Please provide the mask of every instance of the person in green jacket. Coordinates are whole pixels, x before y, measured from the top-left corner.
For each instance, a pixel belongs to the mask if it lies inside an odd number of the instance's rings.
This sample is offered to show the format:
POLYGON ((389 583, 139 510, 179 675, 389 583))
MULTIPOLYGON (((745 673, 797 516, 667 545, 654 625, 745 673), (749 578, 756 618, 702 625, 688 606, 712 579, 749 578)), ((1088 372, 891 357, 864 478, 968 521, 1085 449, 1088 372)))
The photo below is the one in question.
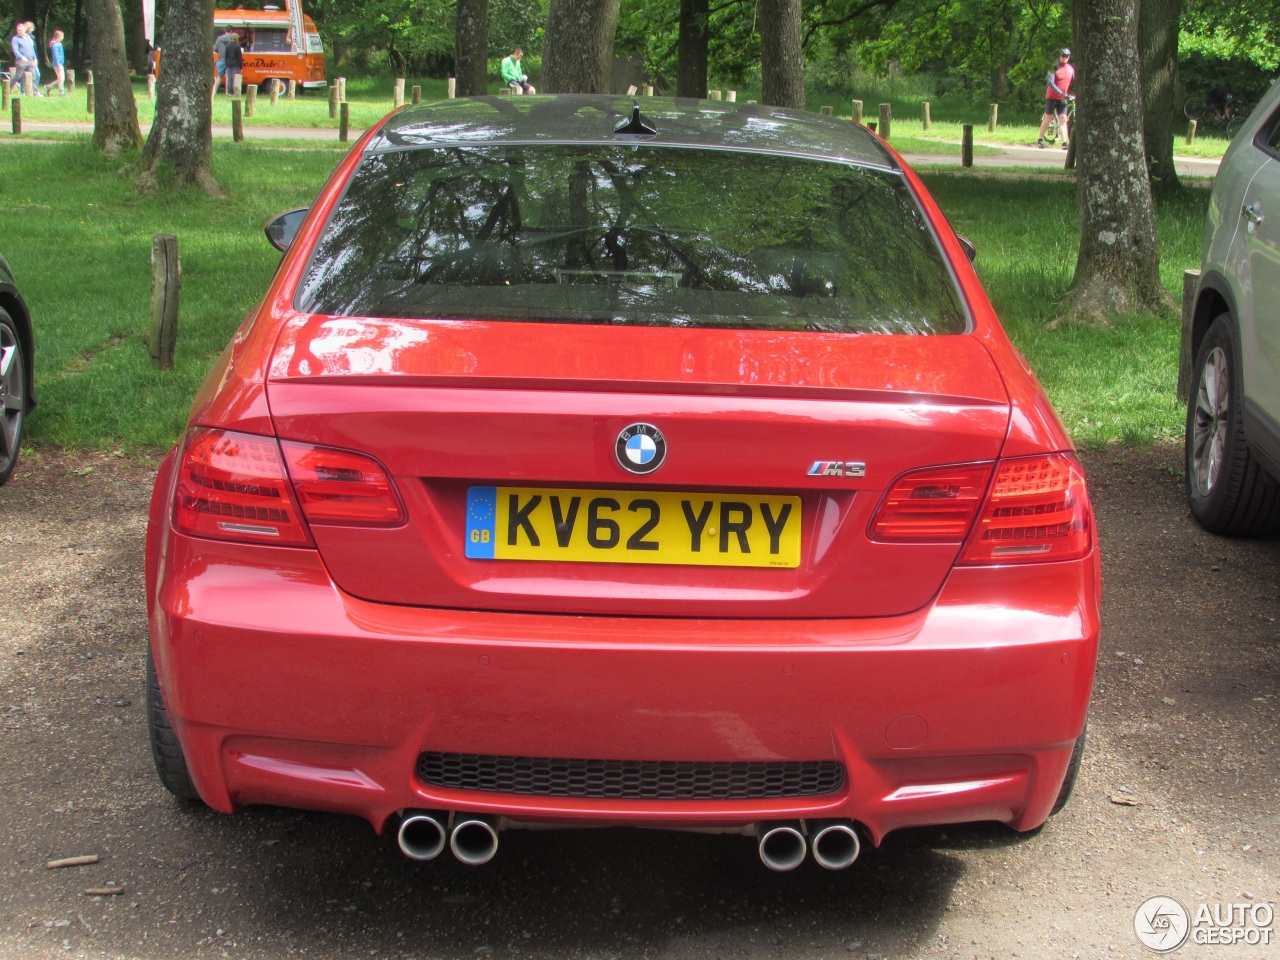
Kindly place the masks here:
POLYGON ((536 89, 528 81, 528 76, 524 73, 520 62, 523 55, 523 49, 516 47, 511 55, 501 61, 501 72, 503 79, 511 89, 513 94, 536 94, 536 89))

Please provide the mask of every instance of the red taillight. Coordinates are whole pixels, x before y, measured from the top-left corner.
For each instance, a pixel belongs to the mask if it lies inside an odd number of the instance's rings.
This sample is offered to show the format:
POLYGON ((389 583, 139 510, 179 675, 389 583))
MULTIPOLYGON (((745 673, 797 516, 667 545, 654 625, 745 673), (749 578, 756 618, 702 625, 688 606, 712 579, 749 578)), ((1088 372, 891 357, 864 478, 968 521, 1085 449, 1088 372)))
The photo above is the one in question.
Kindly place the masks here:
POLYGON ((379 526, 399 525, 404 522, 405 513, 396 491, 384 469, 370 457, 348 451, 284 441, 282 445, 295 492, 307 519, 310 523, 379 526))
POLYGON ((968 532, 981 504, 991 474, 992 464, 985 463, 926 469, 906 474, 897 480, 882 503, 869 533, 873 540, 899 542, 960 542, 968 532))
POLYGON ((183 452, 175 496, 174 524, 179 531, 198 536, 286 546, 312 546, 312 541, 300 517, 275 439, 233 432, 196 428, 189 432, 183 452))
POLYGON ((987 501, 959 562, 969 564, 1044 562, 1077 559, 1087 555, 1093 546, 1092 517, 1082 467, 1072 455, 1061 453, 1000 461, 987 501))
POLYGON ((273 438, 197 427, 188 434, 175 495, 175 525, 180 531, 198 536, 285 546, 314 546, 306 523, 387 526, 404 522, 405 511, 388 475, 376 461, 362 454, 294 442, 279 443, 273 438))

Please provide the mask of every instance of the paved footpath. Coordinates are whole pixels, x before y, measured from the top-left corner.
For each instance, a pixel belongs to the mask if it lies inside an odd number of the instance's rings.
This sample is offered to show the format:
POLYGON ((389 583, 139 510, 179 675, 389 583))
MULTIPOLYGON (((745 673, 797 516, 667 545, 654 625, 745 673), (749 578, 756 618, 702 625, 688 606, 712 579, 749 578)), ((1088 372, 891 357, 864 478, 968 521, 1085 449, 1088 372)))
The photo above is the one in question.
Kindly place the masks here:
MULTIPOLYGON (((1023 146, 993 143, 975 143, 975 147, 991 147, 997 153, 974 156, 974 168, 1064 168, 1066 153, 1059 148, 1039 149, 1033 145, 1023 146)), ((337 130, 333 128, 247 126, 243 129, 247 140, 284 139, 320 141, 337 141, 337 130)), ((20 137, 0 133, 0 143, 29 139, 38 140, 40 133, 67 132, 92 133, 92 123, 85 122, 23 121, 24 134, 20 137)), ((1175 157, 1175 167, 1180 177, 1212 178, 1216 174, 1219 160, 1212 158, 1175 157)), ((959 142, 947 145, 955 150, 950 153, 905 153, 904 158, 914 167, 959 166, 961 162, 959 142)), ((215 124, 212 129, 215 140, 231 139, 230 125, 215 124)), ((364 130, 350 129, 349 139, 353 144, 362 134, 364 130)), ((148 126, 143 126, 143 134, 148 133, 148 126)))

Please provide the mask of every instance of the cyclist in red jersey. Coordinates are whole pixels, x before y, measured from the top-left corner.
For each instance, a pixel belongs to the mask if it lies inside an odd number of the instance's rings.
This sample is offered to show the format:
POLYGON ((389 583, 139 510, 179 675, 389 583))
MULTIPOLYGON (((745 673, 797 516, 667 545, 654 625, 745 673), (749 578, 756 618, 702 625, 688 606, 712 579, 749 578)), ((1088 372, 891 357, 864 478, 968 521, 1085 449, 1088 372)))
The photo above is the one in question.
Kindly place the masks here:
POLYGON ((1054 115, 1058 116, 1062 137, 1062 149, 1068 149, 1068 114, 1070 97, 1069 90, 1074 78, 1074 68, 1070 62, 1071 52, 1069 48, 1064 48, 1060 51, 1057 68, 1046 76, 1047 83, 1045 105, 1037 146, 1044 149, 1044 137, 1049 124, 1054 115))

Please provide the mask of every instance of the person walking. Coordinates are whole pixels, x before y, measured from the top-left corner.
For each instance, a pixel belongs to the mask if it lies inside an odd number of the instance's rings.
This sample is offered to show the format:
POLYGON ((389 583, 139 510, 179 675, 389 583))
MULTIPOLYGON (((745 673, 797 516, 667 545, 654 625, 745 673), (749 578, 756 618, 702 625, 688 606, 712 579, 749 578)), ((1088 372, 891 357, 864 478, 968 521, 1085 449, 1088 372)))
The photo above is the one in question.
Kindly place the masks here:
POLYGON ((1074 68, 1070 62, 1071 52, 1070 48, 1061 48, 1056 69, 1048 73, 1046 77, 1047 82, 1045 107, 1037 143, 1038 148, 1045 148, 1044 136, 1052 119, 1057 114, 1062 138, 1062 149, 1066 150, 1069 146, 1068 133, 1069 100, 1074 99, 1069 93, 1074 77, 1074 68))
POLYGON ((238 35, 232 33, 232 38, 224 47, 223 58, 225 62, 225 91, 228 96, 233 96, 237 94, 238 81, 242 74, 243 66, 243 50, 238 35))
POLYGON ((213 52, 217 59, 216 64, 216 73, 213 85, 213 92, 215 93, 224 80, 226 68, 226 58, 225 51, 228 44, 238 40, 237 34, 228 25, 215 41, 213 48, 213 52))
POLYGON ((39 89, 39 75, 34 36, 34 24, 29 22, 21 22, 15 25, 15 33, 10 43, 14 64, 11 80, 11 89, 17 91, 24 90, 26 75, 32 75, 33 89, 37 96, 44 96, 39 89))
POLYGON ((523 55, 522 49, 517 47, 513 51, 511 55, 501 61, 501 72, 503 79, 514 94, 536 94, 536 89, 528 81, 528 77, 524 72, 520 62, 523 55))
POLYGON ((65 87, 65 53, 62 41, 64 35, 62 30, 55 30, 49 42, 49 61, 56 77, 44 88, 51 93, 54 87, 58 88, 60 97, 68 97, 65 87))

